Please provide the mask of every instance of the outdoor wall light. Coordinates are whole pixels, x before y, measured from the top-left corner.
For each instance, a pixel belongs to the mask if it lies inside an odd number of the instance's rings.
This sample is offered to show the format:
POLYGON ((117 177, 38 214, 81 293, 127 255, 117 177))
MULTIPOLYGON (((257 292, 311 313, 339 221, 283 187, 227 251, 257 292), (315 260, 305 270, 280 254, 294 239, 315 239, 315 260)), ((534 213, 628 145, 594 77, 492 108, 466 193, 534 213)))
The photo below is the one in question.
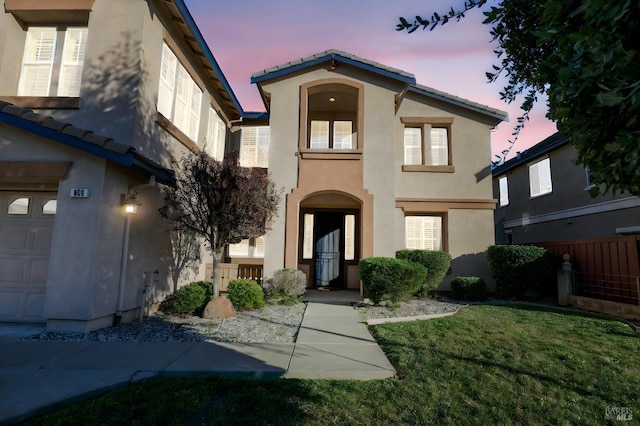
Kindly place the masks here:
POLYGON ((126 194, 121 194, 121 205, 124 205, 125 214, 129 215, 133 215, 137 214, 139 206, 142 204, 137 202, 136 195, 138 195, 134 192, 130 192, 126 194))
POLYGON ((329 102, 335 102, 336 100, 336 98, 335 97, 331 97, 327 100, 329 100, 329 102))

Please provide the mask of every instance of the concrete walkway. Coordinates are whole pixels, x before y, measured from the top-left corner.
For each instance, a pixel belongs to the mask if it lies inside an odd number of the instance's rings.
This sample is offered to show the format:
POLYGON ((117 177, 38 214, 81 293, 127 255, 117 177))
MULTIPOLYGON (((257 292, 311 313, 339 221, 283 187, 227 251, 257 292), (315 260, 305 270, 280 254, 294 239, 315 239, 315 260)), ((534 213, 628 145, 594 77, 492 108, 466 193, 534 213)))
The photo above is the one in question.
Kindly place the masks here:
POLYGON ((22 341, 18 339, 43 332, 44 326, 37 325, 0 324, 0 424, 7 424, 118 388, 134 382, 157 376, 184 376, 199 375, 271 378, 353 379, 362 380, 394 377, 395 371, 351 306, 311 302, 307 306, 296 343, 288 344, 199 343, 75 342, 22 341))

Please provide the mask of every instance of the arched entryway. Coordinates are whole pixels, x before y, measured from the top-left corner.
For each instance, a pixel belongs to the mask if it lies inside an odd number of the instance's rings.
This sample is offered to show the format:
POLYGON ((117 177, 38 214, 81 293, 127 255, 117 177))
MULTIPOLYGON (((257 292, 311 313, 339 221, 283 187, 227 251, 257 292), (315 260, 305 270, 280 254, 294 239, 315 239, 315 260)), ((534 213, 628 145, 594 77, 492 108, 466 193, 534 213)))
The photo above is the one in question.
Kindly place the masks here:
POLYGON ((308 275, 308 288, 334 289, 359 288, 359 282, 357 274, 357 267, 361 251, 361 202, 353 197, 337 192, 325 192, 308 197, 300 202, 298 252, 298 267, 308 275))

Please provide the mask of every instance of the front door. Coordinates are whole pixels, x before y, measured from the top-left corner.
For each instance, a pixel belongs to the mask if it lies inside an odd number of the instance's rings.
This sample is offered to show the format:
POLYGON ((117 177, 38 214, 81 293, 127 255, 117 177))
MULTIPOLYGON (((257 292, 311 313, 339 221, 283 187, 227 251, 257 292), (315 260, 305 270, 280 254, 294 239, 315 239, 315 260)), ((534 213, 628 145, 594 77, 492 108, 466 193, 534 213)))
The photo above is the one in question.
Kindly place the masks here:
POLYGON ((344 252, 342 249, 344 246, 344 233, 345 214, 338 212, 316 212, 314 220, 315 224, 314 229, 314 278, 316 287, 336 287, 341 288, 345 286, 344 279, 344 252))

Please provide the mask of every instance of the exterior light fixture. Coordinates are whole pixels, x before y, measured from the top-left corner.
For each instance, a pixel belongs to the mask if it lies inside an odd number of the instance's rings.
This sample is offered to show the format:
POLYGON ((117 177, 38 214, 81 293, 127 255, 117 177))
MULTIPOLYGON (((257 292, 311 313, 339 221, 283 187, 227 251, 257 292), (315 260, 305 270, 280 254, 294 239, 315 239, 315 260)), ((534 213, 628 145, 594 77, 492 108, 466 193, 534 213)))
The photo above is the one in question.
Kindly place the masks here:
POLYGON ((141 205, 137 200, 135 192, 129 192, 126 194, 121 194, 121 203, 124 207, 125 215, 133 215, 137 214, 139 206, 141 205))
POLYGON ((335 102, 336 100, 336 98, 335 97, 331 97, 327 100, 329 100, 329 102, 335 102))

